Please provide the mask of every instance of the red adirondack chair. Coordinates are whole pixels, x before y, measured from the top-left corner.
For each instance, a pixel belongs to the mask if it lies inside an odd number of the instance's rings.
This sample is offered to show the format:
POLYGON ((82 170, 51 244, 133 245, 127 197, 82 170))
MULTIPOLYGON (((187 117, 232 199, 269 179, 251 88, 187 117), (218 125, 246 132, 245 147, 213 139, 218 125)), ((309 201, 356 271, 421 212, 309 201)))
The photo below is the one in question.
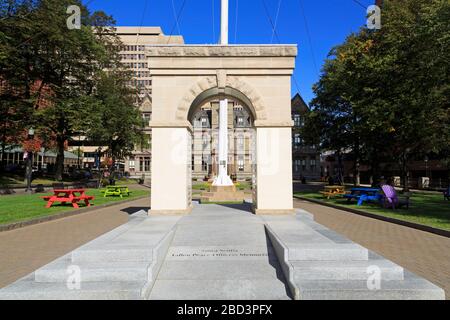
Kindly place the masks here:
POLYGON ((394 187, 388 184, 386 184, 381 186, 384 196, 382 200, 383 206, 384 207, 386 208, 391 207, 392 209, 399 208, 404 205, 405 205, 408 210, 409 208, 409 196, 405 196, 404 198, 400 199, 399 198, 394 187))

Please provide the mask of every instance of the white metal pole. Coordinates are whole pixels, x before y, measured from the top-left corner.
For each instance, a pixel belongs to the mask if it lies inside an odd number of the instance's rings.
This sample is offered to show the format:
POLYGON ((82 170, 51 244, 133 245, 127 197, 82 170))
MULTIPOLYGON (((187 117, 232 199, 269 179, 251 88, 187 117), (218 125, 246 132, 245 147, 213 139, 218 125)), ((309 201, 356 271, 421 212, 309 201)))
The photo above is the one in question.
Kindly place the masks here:
POLYGON ((229 5, 228 0, 221 0, 221 45, 228 45, 228 32, 229 12, 229 5))
MULTIPOLYGON (((232 181, 228 175, 227 169, 228 155, 228 99, 221 99, 219 105, 219 139, 218 143, 219 153, 219 170, 218 175, 212 185, 221 186, 229 186, 233 185, 232 181)), ((228 0, 221 0, 221 45, 228 45, 228 0)))

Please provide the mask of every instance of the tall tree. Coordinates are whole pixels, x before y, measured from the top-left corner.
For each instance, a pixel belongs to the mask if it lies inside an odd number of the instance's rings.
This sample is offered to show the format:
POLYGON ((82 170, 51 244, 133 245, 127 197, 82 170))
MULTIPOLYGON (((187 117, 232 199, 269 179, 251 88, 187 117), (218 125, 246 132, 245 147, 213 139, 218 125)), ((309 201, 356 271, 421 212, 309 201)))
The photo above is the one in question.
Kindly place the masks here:
POLYGON ((363 29, 359 32, 348 37, 345 43, 333 49, 325 65, 321 79, 315 87, 316 98, 312 101, 313 111, 309 125, 319 127, 322 134, 322 147, 334 150, 346 149, 353 151, 357 170, 358 159, 370 160, 375 173, 379 162, 385 154, 399 162, 405 190, 409 184, 407 162, 423 153, 438 152, 450 144, 449 121, 450 117, 448 101, 450 78, 450 32, 448 23, 450 15, 450 3, 445 0, 422 1, 418 0, 385 0, 382 13, 383 21, 382 29, 377 31, 363 29))
POLYGON ((38 123, 52 130, 56 139, 57 148, 56 171, 56 179, 62 179, 64 163, 64 151, 68 141, 74 133, 82 129, 84 121, 95 114, 96 110, 91 96, 97 80, 97 74, 116 60, 118 48, 114 46, 117 38, 110 32, 96 33, 99 28, 95 28, 90 24, 101 23, 100 28, 110 30, 113 20, 103 14, 90 14, 80 1, 64 0, 41 0, 38 5, 33 15, 34 27, 37 33, 31 42, 36 53, 35 58, 35 67, 43 87, 47 86, 51 90, 50 105, 37 112, 38 123), (67 26, 66 21, 68 17, 66 13, 68 6, 74 4, 78 5, 81 9, 81 29, 70 30, 67 26))
POLYGON ((377 82, 384 85, 373 86, 373 102, 371 106, 379 115, 388 120, 389 137, 392 150, 392 157, 398 160, 403 178, 404 189, 408 189, 409 181, 409 161, 421 155, 433 152, 439 152, 450 144, 450 111, 448 98, 450 94, 450 28, 448 23, 450 16, 450 3, 445 0, 436 0, 428 1, 410 0, 394 1, 384 2, 383 21, 383 29, 373 34, 375 46, 371 54, 375 62, 372 73, 377 82))
POLYGON ((137 101, 137 92, 131 88, 128 84, 131 78, 129 73, 120 68, 104 71, 103 72, 95 89, 95 98, 97 102, 97 110, 96 117, 90 118, 91 123, 87 126, 91 129, 87 132, 87 136, 94 141, 99 141, 107 147, 102 153, 111 159, 110 167, 110 171, 113 175, 116 166, 117 160, 121 160, 130 155, 137 145, 146 145, 146 136, 143 131, 144 123, 140 112, 135 102, 137 101))
POLYGON ((28 42, 33 37, 32 18, 32 14, 36 7, 35 1, 19 0, 0 0, 0 116, 1 120, 0 125, 0 133, 1 155, 3 160, 5 149, 7 144, 19 144, 21 133, 29 127, 32 122, 33 108, 37 100, 37 95, 33 91, 34 87, 33 85, 38 79, 33 66, 33 59, 34 53, 28 42))

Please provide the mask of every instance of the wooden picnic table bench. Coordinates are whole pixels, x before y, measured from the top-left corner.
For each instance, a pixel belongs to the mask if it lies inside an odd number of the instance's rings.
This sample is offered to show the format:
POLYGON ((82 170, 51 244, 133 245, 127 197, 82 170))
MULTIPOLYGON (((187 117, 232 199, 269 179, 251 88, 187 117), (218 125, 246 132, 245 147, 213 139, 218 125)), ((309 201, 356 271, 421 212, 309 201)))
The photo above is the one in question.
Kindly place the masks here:
POLYGON ((129 190, 128 186, 118 186, 112 185, 114 186, 106 186, 106 189, 100 191, 103 193, 104 193, 104 197, 111 196, 119 196, 122 198, 124 195, 129 196, 131 192, 129 190))
POLYGON ((346 194, 345 187, 343 186, 336 185, 334 186, 324 186, 324 190, 319 192, 322 194, 328 199, 331 197, 339 195, 344 195, 346 194))
POLYGON ((42 196, 41 198, 46 201, 47 201, 46 208, 50 208, 55 202, 61 202, 64 206, 64 204, 69 203, 75 208, 79 208, 78 202, 83 201, 88 208, 91 205, 89 201, 94 199, 94 196, 85 195, 86 189, 53 189, 54 194, 49 196, 42 196))

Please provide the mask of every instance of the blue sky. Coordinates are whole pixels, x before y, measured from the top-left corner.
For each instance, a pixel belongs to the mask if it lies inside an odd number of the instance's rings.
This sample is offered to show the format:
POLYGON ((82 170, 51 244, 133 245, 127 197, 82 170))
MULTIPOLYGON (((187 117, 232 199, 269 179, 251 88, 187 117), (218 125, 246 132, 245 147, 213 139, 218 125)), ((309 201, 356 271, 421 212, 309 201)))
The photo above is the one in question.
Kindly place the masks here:
MULTIPOLYGON (((348 34, 356 31, 366 23, 366 10, 356 2, 366 6, 373 4, 374 0, 230 0, 230 43, 245 44, 260 44, 275 43, 294 44, 298 45, 299 51, 296 63, 295 78, 299 88, 292 80, 292 95, 299 91, 307 103, 313 98, 312 85, 318 80, 321 66, 329 51, 332 47, 343 42, 348 34), (274 25, 279 7, 276 29, 277 37, 272 37, 272 26, 267 16, 264 2, 274 25), (236 25, 236 3, 238 8, 236 25), (303 15, 300 3, 302 3, 304 11, 303 15)), ((165 34, 178 34, 178 27, 175 22, 171 0, 85 0, 91 10, 102 10, 116 18, 117 26, 157 26, 161 26, 165 34)), ((217 43, 220 32, 220 0, 172 0, 177 12, 185 1, 185 5, 179 21, 179 28, 187 44, 198 44, 217 43), (215 7, 213 20, 213 2, 215 7)))

